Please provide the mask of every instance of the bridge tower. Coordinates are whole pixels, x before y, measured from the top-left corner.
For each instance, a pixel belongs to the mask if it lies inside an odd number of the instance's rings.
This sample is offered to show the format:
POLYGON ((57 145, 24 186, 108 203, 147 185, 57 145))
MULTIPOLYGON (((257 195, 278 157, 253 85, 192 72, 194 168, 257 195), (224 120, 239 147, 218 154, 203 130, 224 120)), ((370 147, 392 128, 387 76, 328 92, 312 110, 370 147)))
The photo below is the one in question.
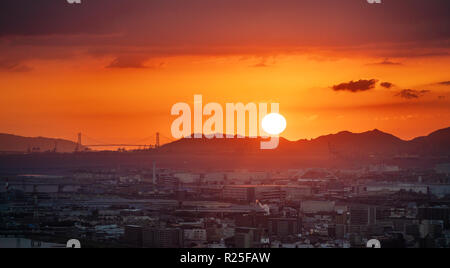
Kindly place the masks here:
POLYGON ((75 152, 79 152, 81 150, 82 144, 82 133, 78 133, 77 143, 76 145, 75 152))
POLYGON ((155 147, 156 149, 160 147, 160 134, 158 131, 156 134, 156 140, 155 147))

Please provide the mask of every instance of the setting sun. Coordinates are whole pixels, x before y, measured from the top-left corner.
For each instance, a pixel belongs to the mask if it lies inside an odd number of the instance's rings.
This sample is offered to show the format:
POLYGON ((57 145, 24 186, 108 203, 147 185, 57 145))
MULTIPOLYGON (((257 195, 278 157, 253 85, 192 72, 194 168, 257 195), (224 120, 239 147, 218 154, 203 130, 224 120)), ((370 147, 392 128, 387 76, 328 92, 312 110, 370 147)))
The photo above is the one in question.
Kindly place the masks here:
POLYGON ((286 120, 283 116, 277 113, 272 113, 265 116, 262 121, 262 127, 264 131, 271 135, 278 135, 282 133, 286 128, 287 125, 286 120))

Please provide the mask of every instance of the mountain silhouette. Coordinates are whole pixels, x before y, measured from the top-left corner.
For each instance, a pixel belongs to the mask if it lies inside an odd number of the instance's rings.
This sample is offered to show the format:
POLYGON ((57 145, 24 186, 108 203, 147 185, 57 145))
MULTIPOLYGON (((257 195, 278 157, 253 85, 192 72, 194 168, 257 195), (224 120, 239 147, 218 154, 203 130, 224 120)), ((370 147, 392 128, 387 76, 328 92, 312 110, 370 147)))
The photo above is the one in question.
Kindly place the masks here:
MULTIPOLYGON (((260 142, 269 140, 260 137, 254 138, 245 137, 241 136, 234 136, 234 138, 225 138, 225 134, 223 138, 215 138, 209 139, 202 135, 202 138, 184 138, 174 142, 164 145, 160 150, 164 152, 175 152, 179 153, 183 152, 206 153, 228 153, 251 152, 260 152, 260 142)), ((289 141, 283 138, 280 138, 280 144, 290 143, 289 141)), ((191 137, 195 136, 192 133, 191 137)))
MULTIPOLYGON (((0 151, 7 152, 46 152, 51 151, 62 152, 68 153, 69 152, 74 152, 77 146, 77 143, 67 140, 61 139, 57 139, 41 137, 24 137, 15 135, 7 134, 0 134, 0 151)), ((85 148, 81 146, 80 150, 84 150, 85 148)))
POLYGON ((413 152, 418 152, 421 154, 436 155, 440 155, 444 154, 449 155, 450 153, 450 128, 446 128, 444 129, 438 130, 425 137, 420 137, 413 139, 410 143, 410 149, 413 152))
MULTIPOLYGON (((235 137, 231 139, 225 138, 215 138, 209 139, 204 136, 200 139, 186 138, 164 145, 158 149, 160 152, 180 154, 186 153, 207 155, 212 154, 281 154, 289 156, 321 158, 333 156, 337 158, 356 158, 376 156, 390 157, 406 155, 437 156, 450 156, 450 127, 436 131, 426 136, 420 137, 407 141, 388 133, 383 132, 377 129, 361 133, 354 133, 346 131, 322 136, 309 140, 290 141, 280 137, 279 146, 276 150, 260 150, 260 142, 268 139, 261 138, 235 137)), ((0 151, 15 152, 37 151, 41 152, 52 151, 56 148, 57 152, 74 152, 77 145, 73 141, 40 137, 34 138, 23 137, 7 134, 0 134, 0 151)), ((80 150, 86 150, 83 146, 80 150)))
MULTIPOLYGON (((391 134, 383 132, 377 129, 361 133, 354 133, 346 131, 323 136, 309 140, 290 141, 280 137, 280 143, 278 148, 270 152, 274 153, 293 154, 300 154, 304 156, 321 157, 333 155, 337 157, 343 157, 388 156, 411 155, 450 155, 450 128, 445 128, 434 132, 427 136, 419 137, 409 141, 403 140, 391 134)), ((182 153, 260 153, 260 142, 265 139, 259 138, 238 138, 228 139, 224 138, 220 139, 215 138, 209 139, 203 136, 201 139, 185 138, 169 144, 164 145, 161 150, 165 152, 182 153)))
POLYGON ((260 150, 261 138, 208 139, 204 137, 200 139, 185 138, 165 145, 155 150, 129 152, 125 153, 115 152, 94 152, 75 154, 22 154, 30 147, 40 147, 40 152, 52 151, 57 141, 57 152, 74 152, 76 144, 72 141, 43 138, 28 138, 4 134, 0 134, 0 152, 8 151, 14 154, 0 153, 0 170, 14 173, 26 169, 30 170, 94 168, 114 168, 118 166, 125 167, 150 168, 155 161, 159 167, 173 169, 206 170, 228 170, 244 169, 267 170, 284 168, 289 169, 294 169, 302 167, 329 167, 360 168, 370 164, 378 164, 382 163, 400 166, 404 168, 433 168, 436 164, 447 163, 450 156, 450 128, 445 128, 425 136, 406 141, 387 133, 378 130, 374 130, 361 133, 353 133, 346 131, 323 136, 309 140, 290 141, 280 137, 279 148, 272 150, 260 150))
POLYGON ((377 130, 360 133, 354 133, 346 131, 319 137, 315 139, 307 141, 297 141, 297 150, 306 153, 319 155, 328 154, 333 154, 337 156, 377 155, 396 154, 406 150, 408 142, 401 139, 390 134, 381 131, 377 130))

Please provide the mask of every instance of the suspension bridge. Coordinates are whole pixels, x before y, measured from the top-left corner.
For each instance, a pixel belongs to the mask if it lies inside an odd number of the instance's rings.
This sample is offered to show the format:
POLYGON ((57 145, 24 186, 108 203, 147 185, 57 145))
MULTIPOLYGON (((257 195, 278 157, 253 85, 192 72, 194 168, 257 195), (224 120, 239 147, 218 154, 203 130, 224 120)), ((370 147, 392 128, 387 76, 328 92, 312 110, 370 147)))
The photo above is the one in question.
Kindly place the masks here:
POLYGON ((107 142, 103 142, 97 139, 90 137, 83 133, 78 133, 75 151, 80 151, 84 148, 114 147, 121 148, 121 147, 126 148, 133 147, 147 149, 156 149, 163 145, 167 143, 173 142, 174 140, 161 134, 158 132, 151 136, 131 142, 127 142, 123 143, 121 142, 117 143, 107 142), (88 141, 87 143, 83 143, 83 139, 88 141))

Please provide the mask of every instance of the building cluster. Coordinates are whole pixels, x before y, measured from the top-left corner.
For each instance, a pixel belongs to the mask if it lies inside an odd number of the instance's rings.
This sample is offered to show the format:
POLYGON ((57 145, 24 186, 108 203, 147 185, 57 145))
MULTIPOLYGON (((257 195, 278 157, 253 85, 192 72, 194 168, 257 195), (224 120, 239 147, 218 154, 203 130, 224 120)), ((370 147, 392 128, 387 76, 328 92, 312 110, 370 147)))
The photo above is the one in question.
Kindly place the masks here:
POLYGON ((76 238, 88 246, 168 248, 294 248, 365 247, 369 240, 378 239, 384 247, 450 247, 450 186, 449 165, 440 165, 433 169, 402 169, 398 167, 380 165, 350 170, 313 168, 279 171, 260 171, 236 170, 219 172, 159 169, 154 166, 147 169, 91 169, 68 171, 58 175, 12 175, 0 177, 0 239, 13 237, 32 238, 47 242, 63 243, 69 239, 76 238))

